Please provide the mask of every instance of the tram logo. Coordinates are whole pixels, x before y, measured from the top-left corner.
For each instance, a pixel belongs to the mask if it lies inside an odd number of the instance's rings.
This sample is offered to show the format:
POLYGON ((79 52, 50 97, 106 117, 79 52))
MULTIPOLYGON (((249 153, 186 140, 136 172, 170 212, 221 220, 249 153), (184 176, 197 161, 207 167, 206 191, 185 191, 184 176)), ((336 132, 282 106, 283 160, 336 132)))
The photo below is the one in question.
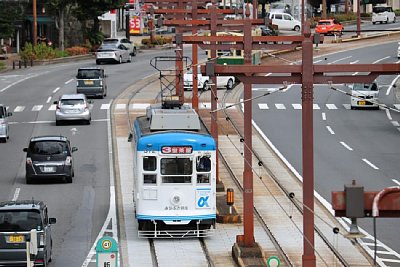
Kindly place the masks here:
POLYGON ((196 208, 201 209, 205 209, 210 208, 210 200, 211 190, 207 190, 209 189, 205 190, 196 190, 196 208))

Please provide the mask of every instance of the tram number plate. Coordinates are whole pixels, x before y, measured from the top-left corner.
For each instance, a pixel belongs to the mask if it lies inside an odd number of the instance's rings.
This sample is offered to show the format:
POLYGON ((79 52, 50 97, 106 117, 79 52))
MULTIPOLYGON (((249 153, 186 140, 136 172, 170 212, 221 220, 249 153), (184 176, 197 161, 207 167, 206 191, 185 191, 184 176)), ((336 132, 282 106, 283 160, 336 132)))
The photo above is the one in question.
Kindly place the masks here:
POLYGON ((25 236, 23 235, 10 235, 12 236, 7 236, 7 240, 6 238, 7 243, 24 243, 25 241, 25 236))

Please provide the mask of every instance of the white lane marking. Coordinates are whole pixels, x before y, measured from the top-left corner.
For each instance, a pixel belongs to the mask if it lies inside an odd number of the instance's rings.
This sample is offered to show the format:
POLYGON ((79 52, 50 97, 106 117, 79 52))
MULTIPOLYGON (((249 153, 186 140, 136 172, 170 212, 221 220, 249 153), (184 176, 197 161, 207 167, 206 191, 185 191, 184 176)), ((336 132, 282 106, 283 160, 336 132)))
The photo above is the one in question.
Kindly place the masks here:
POLYGON ((343 104, 344 108, 348 110, 351 109, 350 104, 343 104))
POLYGON ((260 107, 258 108, 262 110, 269 109, 268 104, 263 103, 261 103, 257 105, 260 107))
POLYGON ((371 167, 376 170, 379 170, 379 168, 366 159, 365 158, 361 159, 371 167))
POLYGON ((356 76, 359 72, 355 72, 351 75, 353 76, 356 76))
MULTIPOLYGON (((135 109, 146 109, 151 104, 141 103, 136 103, 134 104, 130 104, 129 108, 130 110, 135 109)), ((225 106, 229 106, 230 105, 234 103, 226 103, 225 106)), ((211 103, 208 103, 208 105, 211 109, 211 103)))
POLYGON ((395 108, 399 110, 400 110, 400 104, 394 104, 395 108))
POLYGON ((399 75, 394 79, 393 80, 388 88, 386 92, 386 95, 389 95, 391 90, 392 89, 394 85, 400 77, 400 75, 399 75))
POLYGON ((37 76, 40 74, 36 74, 34 75, 28 76, 22 79, 10 84, 2 89, 1 88, 0 92, 3 92, 13 86, 30 78, 32 78, 37 76))
POLYGON ((327 64, 333 64, 340 61, 351 58, 353 56, 349 56, 347 57, 341 58, 333 61, 327 64))
POLYGON ((392 125, 396 127, 400 126, 399 122, 397 121, 391 121, 392 125))
POLYGON ((13 196, 12 201, 16 201, 18 199, 20 192, 20 188, 16 188, 16 189, 13 196))
POLYGON ((49 103, 51 101, 52 97, 50 96, 49 96, 46 102, 47 103, 49 103))
POLYGON ((317 60, 312 63, 314 64, 318 63, 322 61, 322 58, 321 60, 317 60))
POLYGON ((108 109, 110 108, 110 104, 102 104, 100 109, 104 110, 103 109, 109 110, 108 109))
POLYGON ((386 114, 389 120, 392 120, 392 118, 389 110, 388 109, 384 110, 386 111, 386 114))
POLYGON ((281 109, 286 109, 284 105, 285 104, 275 104, 275 107, 278 109, 283 110, 281 109))
POLYGON ((22 112, 25 108, 25 106, 17 106, 14 110, 14 112, 22 112))
POLYGON ((379 59, 373 62, 372 64, 375 64, 386 59, 390 58, 390 56, 386 56, 386 57, 379 59))
POLYGON ((35 105, 34 107, 33 105, 32 111, 40 111, 43 107, 43 105, 35 105))
POLYGON ((288 91, 291 87, 295 85, 296 84, 291 84, 289 85, 284 89, 281 91, 284 92, 288 91))
POLYGON ((330 109, 337 109, 337 106, 334 104, 326 104, 327 108, 330 109))
POLYGON ((318 104, 313 104, 313 109, 315 110, 319 110, 320 108, 318 104))
POLYGON ((265 74, 265 76, 269 76, 273 74, 272 73, 269 73, 265 74))
POLYGON ((322 118, 325 122, 326 118, 326 113, 324 112, 320 115, 322 115, 322 118))
POLYGON ((263 87, 257 88, 259 87, 254 87, 253 86, 252 91, 263 91, 274 92, 279 90, 279 88, 267 88, 263 87))
POLYGON ((354 64, 359 62, 359 60, 355 60, 355 61, 350 62, 350 64, 354 64))
POLYGON ((54 104, 52 104, 49 108, 48 110, 51 111, 55 111, 56 109, 56 105, 54 104))
POLYGON ((298 110, 302 109, 302 105, 300 104, 292 104, 293 108, 297 110, 298 110))
POLYGON ((124 109, 126 108, 126 104, 117 104, 115 109, 119 110, 124 109))
POLYGON ((334 135, 335 133, 331 128, 330 126, 326 126, 327 130, 331 133, 330 134, 334 135))
POLYGON ((400 186, 400 181, 396 180, 397 179, 392 179, 393 182, 400 186))
POLYGON ((73 81, 75 79, 71 79, 67 81, 64 83, 67 84, 73 81))
POLYGON ((342 141, 339 143, 341 144, 347 149, 350 151, 353 151, 353 149, 344 142, 342 141))
POLYGON ((55 88, 52 92, 55 93, 59 90, 60 90, 60 87, 55 88))
MULTIPOLYGON (((398 263, 400 263, 400 260, 393 259, 381 258, 382 262, 398 263)), ((376 252, 379 253, 381 252, 376 252)))

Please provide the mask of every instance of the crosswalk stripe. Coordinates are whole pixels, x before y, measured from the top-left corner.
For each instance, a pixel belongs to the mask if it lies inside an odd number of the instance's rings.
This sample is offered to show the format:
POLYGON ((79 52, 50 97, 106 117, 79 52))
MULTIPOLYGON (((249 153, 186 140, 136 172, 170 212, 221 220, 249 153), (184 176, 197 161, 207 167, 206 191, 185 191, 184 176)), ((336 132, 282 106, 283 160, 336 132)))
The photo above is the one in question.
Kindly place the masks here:
POLYGON ((117 104, 115 109, 119 110, 124 109, 126 109, 126 104, 117 104))
POLYGON ((285 109, 287 108, 283 105, 285 104, 275 104, 276 108, 282 110, 280 109, 285 109))
POLYGON ((394 104, 395 108, 400 110, 400 104, 394 104))
POLYGON ((349 110, 350 108, 351 110, 350 104, 343 104, 344 108, 349 110))
POLYGON ((259 108, 259 109, 264 110, 265 109, 269 109, 268 104, 260 103, 258 104, 259 108))
POLYGON ((292 104, 293 108, 297 110, 298 110, 302 109, 302 105, 300 104, 292 104))
POLYGON ((130 111, 132 109, 145 109, 151 104, 134 103, 136 104, 131 104, 129 107, 130 111))
POLYGON ((334 104, 326 104, 326 107, 329 109, 337 109, 337 106, 334 104))
POLYGON ((100 108, 100 109, 105 110, 103 109, 108 110, 110 108, 110 104, 102 104, 100 108))
POLYGON ((315 110, 319 110, 320 108, 318 104, 313 104, 313 109, 315 110))
POLYGON ((40 111, 43 107, 43 105, 35 105, 34 107, 33 105, 32 111, 40 111))
POLYGON ((55 111, 56 109, 56 105, 54 104, 52 104, 49 108, 48 110, 51 111, 55 111))
POLYGON ((14 110, 13 112, 22 112, 25 108, 25 106, 17 106, 14 110))

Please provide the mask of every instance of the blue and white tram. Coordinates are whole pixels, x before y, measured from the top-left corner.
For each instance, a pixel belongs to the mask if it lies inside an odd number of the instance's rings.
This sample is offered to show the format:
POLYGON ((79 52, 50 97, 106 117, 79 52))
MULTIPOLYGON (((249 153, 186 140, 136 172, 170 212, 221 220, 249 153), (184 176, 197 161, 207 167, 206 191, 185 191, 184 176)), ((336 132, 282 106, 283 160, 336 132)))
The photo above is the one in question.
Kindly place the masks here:
POLYGON ((134 154, 134 168, 135 180, 134 197, 136 217, 138 224, 138 237, 160 238, 183 237, 202 237, 209 236, 215 228, 216 214, 216 143, 201 124, 196 112, 190 108, 172 109, 163 109, 155 107, 149 107, 146 116, 137 117, 134 124, 135 137, 134 154))

